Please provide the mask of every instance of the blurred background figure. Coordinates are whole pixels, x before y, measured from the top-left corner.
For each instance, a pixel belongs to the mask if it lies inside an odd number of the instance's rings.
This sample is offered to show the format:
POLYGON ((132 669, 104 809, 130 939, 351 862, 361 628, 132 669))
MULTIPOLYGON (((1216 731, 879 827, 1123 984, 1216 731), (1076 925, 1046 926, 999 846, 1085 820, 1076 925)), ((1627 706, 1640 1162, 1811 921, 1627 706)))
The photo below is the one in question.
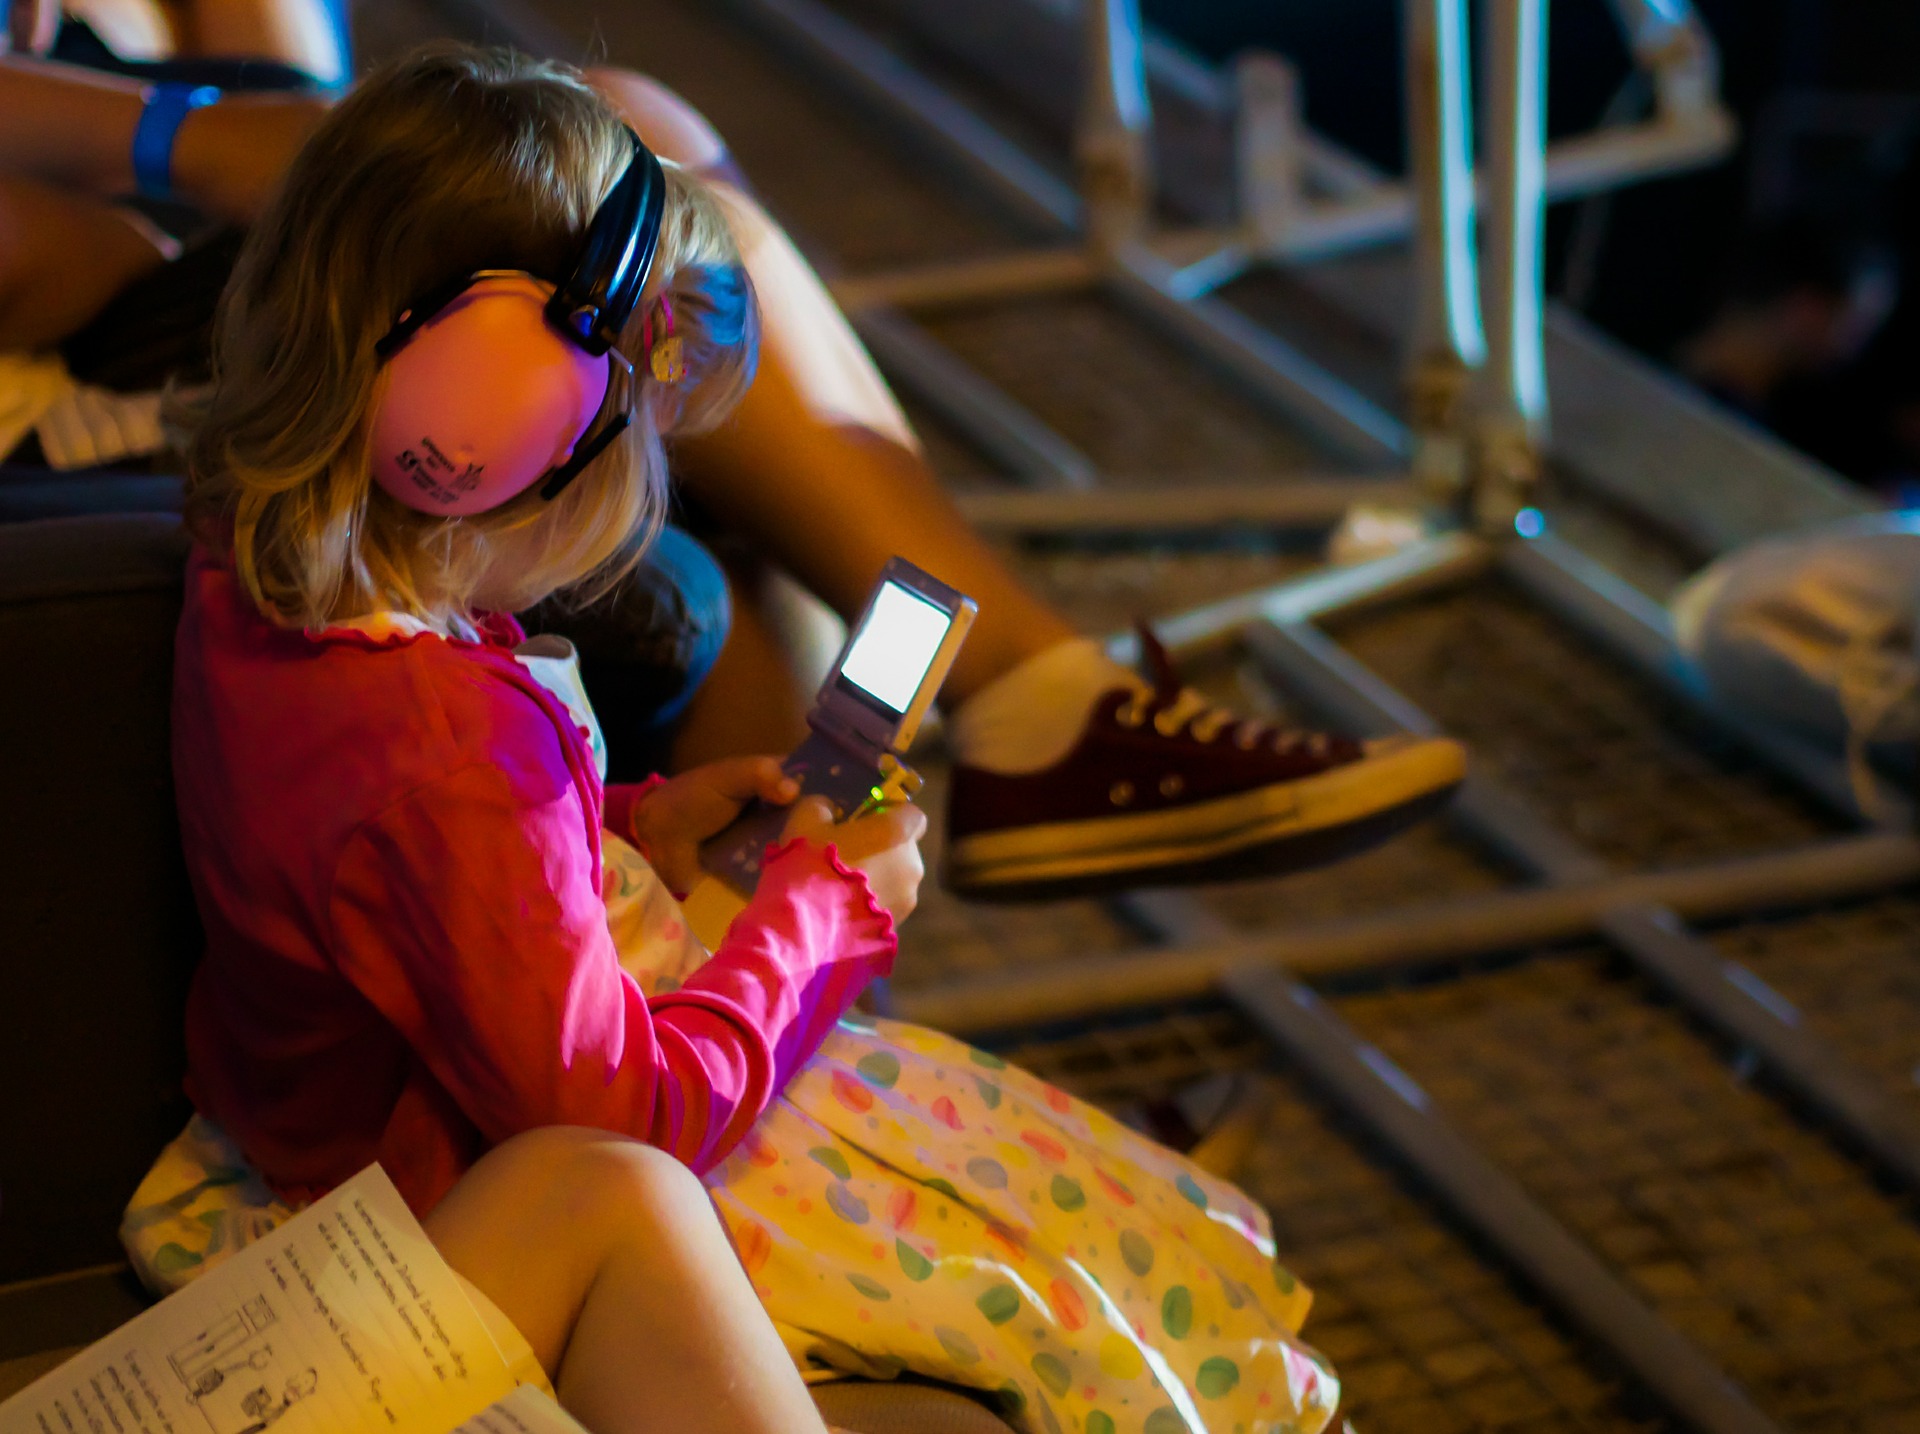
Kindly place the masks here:
POLYGON ((13 0, 7 7, 7 39, 12 51, 127 73, 151 73, 146 67, 161 63, 237 57, 286 65, 325 85, 342 84, 348 77, 345 14, 346 0, 140 0, 13 0))
MULTIPOLYGON (((1720 399, 1841 472, 1892 497, 1912 496, 1920 462, 1920 310, 1907 292, 1920 261, 1920 184, 1912 156, 1920 124, 1920 9, 1906 0, 1697 0, 1720 51, 1724 96, 1742 123, 1739 149, 1718 165, 1550 210, 1545 271, 1551 293, 1648 357, 1670 364, 1720 399)), ((1336 7, 1243 0, 1144 0, 1147 19, 1213 60, 1254 45, 1280 52, 1300 66, 1312 126, 1386 170, 1404 168, 1398 0, 1349 0, 1336 7)), ((1585 129, 1606 113, 1618 119, 1648 112, 1653 97, 1634 73, 1607 0, 1556 0, 1552 18, 1548 125, 1555 138, 1585 129)))

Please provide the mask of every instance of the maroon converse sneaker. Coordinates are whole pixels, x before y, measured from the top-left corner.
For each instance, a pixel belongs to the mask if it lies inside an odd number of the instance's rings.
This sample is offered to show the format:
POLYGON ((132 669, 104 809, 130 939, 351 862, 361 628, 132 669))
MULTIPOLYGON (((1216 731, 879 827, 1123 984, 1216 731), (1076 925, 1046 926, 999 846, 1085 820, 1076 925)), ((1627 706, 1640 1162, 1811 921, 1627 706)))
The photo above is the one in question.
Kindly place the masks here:
POLYGON ((1143 628, 1142 645, 1156 680, 1150 690, 1115 689, 1101 696, 1078 743, 1058 764, 1040 771, 1008 776, 962 765, 954 769, 949 802, 945 883, 961 896, 982 900, 1014 900, 1283 873, 1338 858, 1382 841, 1440 806, 1464 777, 1465 750, 1450 739, 1393 738, 1365 743, 1323 734, 1281 730, 1232 716, 1182 685, 1164 648, 1143 628))

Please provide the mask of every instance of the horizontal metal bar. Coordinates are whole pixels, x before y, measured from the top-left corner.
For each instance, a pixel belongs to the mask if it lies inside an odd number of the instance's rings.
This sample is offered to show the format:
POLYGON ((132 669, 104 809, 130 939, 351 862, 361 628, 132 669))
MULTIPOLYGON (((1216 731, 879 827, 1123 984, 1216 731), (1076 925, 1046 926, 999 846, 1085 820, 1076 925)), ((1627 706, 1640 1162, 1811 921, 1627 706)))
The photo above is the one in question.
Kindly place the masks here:
MULTIPOLYGON (((966 106, 914 69, 884 44, 813 0, 731 0, 734 5, 799 54, 815 74, 885 108, 892 118, 905 122, 1023 218, 1053 232, 1077 233, 1083 210, 1071 189, 966 106)), ((1216 300, 1188 306, 1178 296, 1174 269, 1144 250, 1124 256, 1109 281, 1117 299, 1210 355, 1261 401, 1324 432, 1329 442, 1371 464, 1403 458, 1409 447, 1404 427, 1378 407, 1241 314, 1216 300)))
POLYGON ((1707 1434, 1777 1434, 1778 1427, 1753 1405, 1730 1377, 1623 1284, 1590 1249, 1538 1204, 1514 1179, 1483 1156, 1435 1110, 1421 1087, 1301 984, 1275 972, 1236 972, 1223 983, 1228 996, 1289 1060, 1297 1065, 1391 1149, 1463 1222, 1505 1254, 1527 1280, 1547 1295, 1558 1309, 1613 1352, 1679 1417, 1707 1434))
MULTIPOLYGON (((1155 621, 1156 635, 1174 656, 1190 659, 1233 646, 1248 623, 1265 619, 1276 622, 1309 620, 1372 607, 1448 586, 1482 571, 1494 560, 1493 548, 1471 535, 1451 533, 1418 542, 1379 558, 1356 563, 1326 566, 1284 583, 1236 595, 1155 621)), ((1109 637, 1107 648, 1117 660, 1130 663, 1138 660, 1138 642, 1130 632, 1109 637)))
POLYGON ((904 315, 886 309, 869 309, 852 317, 855 328, 887 376, 959 431, 1011 475, 1041 488, 1082 491, 1095 484, 1096 467, 1090 458, 904 315))
POLYGON ((1072 188, 962 103, 925 79, 903 59, 864 30, 813 0, 730 0, 735 9, 756 21, 762 30, 798 56, 812 73, 823 75, 866 100, 884 107, 892 119, 905 121, 995 195, 1011 212, 1046 231, 1074 231, 1080 226, 1081 204, 1072 188))
POLYGON ((1368 477, 1281 474, 1262 482, 1220 483, 1170 479, 1156 486, 1124 489, 1100 488, 1073 494, 992 490, 956 494, 956 502, 973 527, 987 533, 1084 535, 1144 531, 1170 532, 1239 527, 1282 529, 1327 527, 1335 523, 1355 504, 1412 506, 1420 495, 1412 483, 1394 476, 1368 477))
POLYGON ((1118 254, 1107 284, 1114 297, 1241 381, 1249 391, 1288 418, 1306 425, 1343 452, 1366 464, 1404 461, 1412 446, 1406 425, 1250 318, 1219 299, 1186 297, 1180 290, 1177 271, 1152 251, 1137 247, 1118 254))
POLYGON ((1208 994, 1229 971, 1282 966, 1308 979, 1405 970, 1475 956, 1569 942, 1596 936, 1607 914, 1623 908, 1665 906, 1684 920, 1706 920, 1796 909, 1883 891, 1920 879, 1920 838, 1883 833, 1842 838, 1789 851, 1543 888, 1530 888, 1411 906, 1394 911, 1131 954, 1065 961, 897 993, 904 1017, 956 1033, 993 1031, 1194 999, 1208 994))
MULTIPOLYGON (((1793 1004, 1750 971, 1686 930, 1675 911, 1655 905, 1616 908, 1602 914, 1598 931, 1640 970, 1711 1027, 1756 1054, 1779 1084, 1854 1145, 1910 1186, 1920 1186, 1920 1123, 1888 1096, 1882 1084, 1809 1028, 1793 1004)), ((1359 734, 1429 733, 1435 725, 1403 696, 1316 629, 1304 624, 1258 625, 1246 633, 1249 649, 1289 692, 1301 695, 1322 715, 1359 734)), ((1557 829, 1522 798, 1483 775, 1473 775, 1449 811, 1450 822, 1530 876, 1557 884, 1599 881, 1613 874, 1610 866, 1557 829)))
MULTIPOLYGON (((1577 1238, 1433 1108, 1421 1086, 1285 970, 1233 971, 1223 982, 1224 993, 1295 1067, 1348 1111, 1399 1161, 1410 1167, 1438 1199, 1498 1251, 1561 1311, 1608 1347, 1652 1391, 1685 1419, 1712 1434, 1763 1434, 1774 1429, 1721 1370, 1647 1306, 1577 1238)), ((1160 940, 1203 940, 1228 934, 1229 925, 1188 892, 1143 892, 1115 903, 1123 915, 1160 940)))
POLYGON ((849 313, 882 304, 919 311, 1085 290, 1098 284, 1102 270, 1090 253, 1082 248, 1040 249, 976 259, 918 265, 845 277, 829 285, 836 301, 849 313))
MULTIPOLYGON (((1501 568, 1542 604, 1725 732, 1830 810, 1852 821, 1864 820, 1849 771, 1839 755, 1789 731, 1746 716, 1716 701, 1677 646, 1666 610, 1571 545, 1549 534, 1529 541, 1508 544, 1502 553, 1501 568)), ((1874 787, 1880 819, 1892 826, 1911 827, 1915 817, 1913 804, 1889 784, 1876 778, 1874 787)))
MULTIPOLYGON (((1180 292, 1193 297, 1225 284, 1259 263, 1306 264, 1408 239, 1414 228, 1414 203, 1405 183, 1388 182, 1355 189, 1341 199, 1306 202, 1291 222, 1263 240, 1241 227, 1183 230, 1156 236, 1151 247, 1181 274, 1180 292)), ((1547 151, 1544 194, 1549 204, 1577 200, 1620 186, 1713 163, 1727 152, 1735 138, 1733 121, 1718 108, 1682 119, 1662 118, 1609 128, 1555 142, 1547 151)), ((1485 180, 1480 181, 1475 192, 1484 197, 1485 180)))

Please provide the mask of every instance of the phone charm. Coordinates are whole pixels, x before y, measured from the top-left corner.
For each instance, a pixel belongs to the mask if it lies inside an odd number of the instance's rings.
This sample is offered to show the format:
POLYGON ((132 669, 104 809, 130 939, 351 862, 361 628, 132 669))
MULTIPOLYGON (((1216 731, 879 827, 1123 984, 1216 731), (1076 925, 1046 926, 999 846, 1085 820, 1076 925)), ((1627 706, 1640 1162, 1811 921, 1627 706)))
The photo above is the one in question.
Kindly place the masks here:
POLYGON ((665 333, 656 342, 653 333, 653 316, 650 312, 644 321, 643 340, 647 346, 650 373, 657 382, 670 385, 679 383, 686 375, 683 340, 675 334, 670 300, 663 293, 658 303, 665 333))

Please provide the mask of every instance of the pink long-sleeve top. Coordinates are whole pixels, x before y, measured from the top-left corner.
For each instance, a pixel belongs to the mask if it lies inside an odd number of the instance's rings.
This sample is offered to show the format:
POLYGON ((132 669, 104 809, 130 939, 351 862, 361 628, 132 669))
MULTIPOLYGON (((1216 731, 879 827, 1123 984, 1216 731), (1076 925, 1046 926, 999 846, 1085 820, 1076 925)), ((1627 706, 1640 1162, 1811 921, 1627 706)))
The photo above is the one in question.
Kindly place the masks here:
POLYGON ((670 1151, 701 1172, 730 1151, 868 981, 889 970, 896 945, 891 920, 830 847, 794 842, 767 861, 758 891, 709 962, 678 991, 649 1001, 619 966, 600 892, 602 820, 624 831, 645 788, 602 788, 583 729, 511 655, 522 634, 511 618, 491 618, 477 643, 424 634, 377 640, 349 628, 309 634, 274 626, 255 610, 226 560, 199 551, 192 560, 176 644, 172 744, 185 853, 206 929, 207 949, 188 998, 189 1094, 287 1197, 312 1198, 377 1158, 416 1211, 426 1212, 487 1147, 529 1127, 569 1123, 629 1134, 670 1151))

